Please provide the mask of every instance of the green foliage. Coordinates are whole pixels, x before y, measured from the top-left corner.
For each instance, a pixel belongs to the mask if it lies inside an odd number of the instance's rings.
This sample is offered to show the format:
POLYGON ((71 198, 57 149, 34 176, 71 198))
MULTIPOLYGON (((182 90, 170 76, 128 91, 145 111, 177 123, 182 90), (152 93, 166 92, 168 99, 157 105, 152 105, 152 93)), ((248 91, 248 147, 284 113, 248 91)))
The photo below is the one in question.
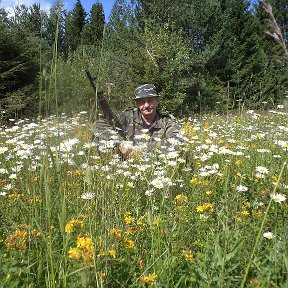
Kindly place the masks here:
POLYGON ((73 53, 81 43, 81 34, 84 28, 84 26, 86 22, 85 17, 86 19, 86 13, 82 5, 80 0, 77 0, 75 5, 72 11, 67 13, 65 25, 65 41, 66 51, 71 52, 73 53))
POLYGON ((37 97, 35 92, 38 86, 37 79, 39 69, 38 56, 38 49, 40 45, 40 41, 32 35, 23 35, 23 31, 22 27, 14 26, 6 18, 6 22, 0 22, 0 36, 2 40, 0 44, 0 94, 1 107, 6 113, 7 117, 12 116, 18 116, 20 112, 32 107, 37 97))
POLYGON ((117 111, 124 109, 128 106, 134 105, 133 100, 134 90, 138 83, 143 83, 144 68, 143 64, 144 58, 142 46, 142 37, 137 28, 133 23, 133 12, 129 4, 122 0, 117 0, 114 4, 102 43, 102 53, 98 68, 98 72, 96 75, 99 80, 100 86, 107 94, 111 102, 112 106, 117 111))
POLYGON ((181 110, 183 102, 186 96, 186 91, 189 81, 188 75, 190 66, 190 51, 188 41, 183 37, 183 33, 172 26, 167 24, 161 27, 155 26, 152 24, 146 23, 144 37, 145 61, 144 65, 145 71, 142 81, 155 83, 160 91, 161 99, 161 108, 166 112, 174 113, 181 110))
POLYGON ((100 45, 102 41, 105 22, 105 17, 102 4, 101 3, 97 3, 92 5, 91 11, 87 22, 85 26, 84 27, 82 34, 82 41, 84 45, 100 45))
POLYGON ((52 57, 52 51, 55 43, 56 35, 57 33, 57 46, 60 53, 58 54, 63 55, 63 54, 67 55, 68 52, 66 50, 64 38, 65 31, 65 27, 66 11, 64 8, 64 4, 62 0, 57 0, 54 5, 50 8, 49 15, 45 19, 42 35, 43 39, 45 40, 46 48, 50 53, 51 54, 47 57, 50 61, 52 57))
MULTIPOLYGON (((69 115, 72 115, 79 111, 86 110, 88 106, 92 109, 95 104, 95 96, 86 77, 81 57, 82 51, 76 51, 66 59, 59 58, 57 62, 57 76, 51 74, 44 80, 47 92, 46 96, 43 97, 41 111, 48 112, 48 116, 51 113, 65 113, 69 115)), ((94 49, 93 52, 98 51, 94 49)))
POLYGON ((157 1, 143 0, 115 0, 109 19, 106 24, 102 4, 98 2, 94 3, 88 16, 82 5, 80 0, 75 1, 73 11, 65 11, 63 0, 57 0, 48 13, 41 11, 40 5, 34 4, 30 7, 22 4, 15 9, 15 16, 9 19, 2 10, 0 20, 5 30, 0 32, 3 39, 7 39, 12 50, 23 55, 27 49, 27 72, 33 66, 33 72, 26 73, 18 60, 13 56, 6 56, 5 43, 1 47, 1 61, 4 63, 6 57, 13 59, 9 64, 3 64, 11 73, 1 87, 6 89, 5 104, 23 114, 26 106, 35 115, 37 104, 39 108, 38 115, 48 115, 53 111, 75 111, 79 109, 94 109, 90 99, 95 103, 97 96, 91 95, 83 76, 84 72, 80 68, 82 62, 88 65, 96 79, 98 88, 106 94, 114 110, 119 111, 134 104, 132 99, 135 87, 146 82, 153 82, 162 96, 162 110, 179 116, 196 111, 204 112, 210 110, 224 111, 246 107, 256 109, 274 107, 287 101, 285 94, 288 88, 287 49, 285 42, 287 31, 287 6, 284 1, 272 1, 255 3, 253 10, 249 1, 242 0, 224 1, 214 0, 210 1, 166 0, 157 1), (26 81, 27 87, 16 93, 14 85, 22 87, 25 73, 31 77, 26 81), (34 102, 33 107, 29 106, 32 99, 40 99, 34 102), (69 103, 71 95, 78 100, 69 103), (273 10, 267 9, 269 2, 273 10), (8 30, 12 39, 7 38, 8 30), (85 86, 81 88, 74 83, 85 86), (22 39, 18 40, 22 32, 22 39), (65 70, 65 65, 70 68, 65 70), (35 52, 38 48, 39 54, 35 52))

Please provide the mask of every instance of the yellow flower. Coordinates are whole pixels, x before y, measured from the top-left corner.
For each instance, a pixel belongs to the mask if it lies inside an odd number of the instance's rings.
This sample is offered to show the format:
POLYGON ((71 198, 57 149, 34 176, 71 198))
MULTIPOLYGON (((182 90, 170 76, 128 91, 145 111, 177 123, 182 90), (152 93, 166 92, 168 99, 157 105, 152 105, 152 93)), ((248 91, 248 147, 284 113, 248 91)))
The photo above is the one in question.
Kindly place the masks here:
POLYGON ((212 194, 212 191, 206 191, 206 195, 209 196, 213 195, 212 194))
POLYGON ((198 179, 194 177, 194 178, 191 179, 190 182, 191 185, 196 185, 198 183, 198 179))
POLYGON ((69 221, 68 221, 65 227, 65 232, 68 233, 72 233, 74 231, 75 227, 82 227, 84 226, 84 222, 81 220, 73 219, 69 221))
POLYGON ((258 278, 252 278, 249 282, 249 283, 252 287, 259 288, 261 287, 261 283, 258 278))
POLYGON ((213 209, 213 205, 210 203, 205 203, 205 204, 197 206, 196 209, 197 212, 201 213, 205 211, 210 210, 212 213, 213 209))
POLYGON ((84 220, 88 218, 88 215, 87 214, 83 214, 79 216, 81 217, 80 218, 84 220))
POLYGON ((27 231, 16 230, 15 232, 15 236, 16 238, 25 239, 27 238, 27 231))
POLYGON ((97 255, 98 258, 104 257, 106 255, 105 252, 99 252, 97 255))
POLYGON ((75 260, 79 260, 81 256, 81 250, 79 248, 75 247, 71 248, 70 248, 68 252, 68 255, 69 259, 75 260))
POLYGON ((135 246, 135 242, 133 240, 129 239, 126 239, 124 240, 127 248, 129 249, 133 249, 135 246))
POLYGON ((41 232, 35 229, 33 229, 32 233, 34 237, 40 237, 41 236, 41 232))
POLYGON ((112 249, 108 251, 108 255, 115 259, 116 257, 116 250, 114 249, 112 249))
POLYGON ((238 166, 240 166, 243 162, 243 161, 239 159, 240 160, 238 160, 234 163, 238 166))
POLYGON ((262 138, 266 135, 262 133, 257 132, 259 133, 256 133, 256 137, 258 138, 262 138))
POLYGON ((141 225, 139 226, 145 225, 144 220, 145 220, 145 216, 141 216, 137 222, 137 225, 141 225))
POLYGON ((116 238, 121 238, 121 234, 122 230, 118 228, 112 228, 112 230, 111 228, 109 232, 111 236, 112 235, 118 237, 116 238))
POLYGON ((254 210, 252 211, 253 215, 260 217, 263 215, 263 212, 259 210, 254 210))
POLYGON ((244 216, 247 217, 251 214, 246 210, 243 210, 239 213, 242 213, 240 214, 244 216))
POLYGON ((146 275, 148 276, 143 276, 141 277, 141 281, 144 283, 150 284, 154 284, 155 283, 157 278, 158 278, 157 274, 153 273, 151 274, 146 275))
POLYGON ((187 202, 188 201, 188 197, 182 194, 180 194, 176 196, 175 199, 177 202, 187 202))
POLYGON ((124 216, 124 221, 126 225, 130 225, 133 221, 134 223, 135 218, 131 216, 131 212, 126 212, 124 216))
POLYGON ((201 205, 200 205, 196 207, 196 211, 200 213, 204 212, 204 207, 201 205))
POLYGON ((92 251, 93 246, 93 242, 91 237, 87 235, 79 235, 77 238, 76 242, 77 244, 77 248, 90 250, 92 251))
POLYGON ((160 218, 155 218, 154 220, 153 218, 152 225, 157 226, 160 224, 160 218))
POLYGON ((19 200, 24 197, 24 194, 20 194, 12 193, 13 194, 9 194, 8 197, 10 199, 15 201, 19 200))
POLYGON ((184 250, 183 249, 182 254, 185 258, 186 261, 191 262, 193 261, 194 257, 191 250, 184 250))
POLYGON ((77 248, 81 251, 81 256, 82 256, 86 266, 88 267, 92 267, 93 265, 93 242, 92 238, 89 235, 85 234, 81 234, 77 236, 76 244, 77 248))
POLYGON ((237 216, 235 218, 236 223, 237 222, 243 222, 242 218, 237 216))
POLYGON ((104 272, 100 271, 98 272, 97 273, 97 274, 102 281, 105 277, 106 275, 104 272))
POLYGON ((26 242, 27 238, 27 231, 19 230, 17 229, 15 232, 7 237, 5 243, 7 248, 10 249, 14 248, 19 249, 23 252, 25 252, 27 248, 26 242))
POLYGON ((65 232, 68 233, 72 233, 74 230, 74 224, 70 222, 68 222, 65 226, 65 232))

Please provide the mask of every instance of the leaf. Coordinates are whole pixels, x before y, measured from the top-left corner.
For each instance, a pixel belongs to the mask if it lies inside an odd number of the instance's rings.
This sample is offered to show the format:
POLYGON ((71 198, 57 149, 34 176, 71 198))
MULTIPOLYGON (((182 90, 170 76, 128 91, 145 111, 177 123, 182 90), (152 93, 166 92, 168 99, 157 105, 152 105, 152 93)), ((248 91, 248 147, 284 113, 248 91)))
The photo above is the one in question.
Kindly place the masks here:
POLYGON ((217 265, 218 265, 222 267, 224 266, 225 261, 223 255, 223 251, 220 245, 218 244, 220 243, 216 243, 215 246, 215 254, 217 261, 217 265))

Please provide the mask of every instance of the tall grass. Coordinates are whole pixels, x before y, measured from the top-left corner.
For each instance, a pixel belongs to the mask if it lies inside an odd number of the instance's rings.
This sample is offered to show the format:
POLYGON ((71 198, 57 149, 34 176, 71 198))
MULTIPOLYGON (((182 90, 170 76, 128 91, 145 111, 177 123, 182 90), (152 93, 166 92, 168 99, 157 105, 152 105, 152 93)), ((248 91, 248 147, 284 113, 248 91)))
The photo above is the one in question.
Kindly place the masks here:
POLYGON ((88 115, 83 112, 72 118, 61 115, 41 120, 37 124, 19 120, 14 127, 1 130, 1 202, 0 279, 1 287, 242 287, 285 287, 287 283, 287 199, 287 133, 286 112, 273 112, 262 115, 242 111, 242 115, 209 115, 180 123, 185 137, 179 147, 158 148, 152 153, 145 153, 139 157, 123 159, 118 153, 114 133, 109 141, 91 143, 91 126, 88 115))

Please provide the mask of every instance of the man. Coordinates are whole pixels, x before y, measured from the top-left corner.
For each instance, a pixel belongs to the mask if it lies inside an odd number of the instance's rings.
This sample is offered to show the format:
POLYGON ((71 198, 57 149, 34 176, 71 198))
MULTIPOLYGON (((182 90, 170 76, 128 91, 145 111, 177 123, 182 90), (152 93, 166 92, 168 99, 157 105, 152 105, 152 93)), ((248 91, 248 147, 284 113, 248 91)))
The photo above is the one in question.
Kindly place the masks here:
POLYGON ((119 118, 122 127, 116 127, 120 132, 120 134, 125 135, 125 141, 120 143, 119 148, 122 153, 131 155, 138 154, 139 150, 131 145, 132 140, 134 144, 141 134, 145 133, 150 136, 149 143, 149 147, 152 149, 158 143, 168 138, 177 138, 179 131, 175 121, 169 116, 161 114, 157 109, 159 102, 159 96, 156 91, 156 87, 152 84, 145 84, 136 88, 134 97, 137 108, 125 110, 119 118))
MULTIPOLYGON (((143 130, 147 132, 150 137, 150 147, 154 147, 153 142, 162 141, 168 138, 176 138, 179 132, 178 128, 175 122, 172 118, 166 115, 162 115, 157 109, 159 102, 159 96, 156 91, 156 87, 152 84, 145 84, 136 88, 134 97, 136 104, 137 108, 135 109, 125 111, 120 120, 127 136, 127 140, 134 141, 138 134, 143 134, 143 130)), ((129 153, 130 149, 133 155, 133 149, 130 145, 125 142, 121 142, 119 147, 122 153, 129 153)))

